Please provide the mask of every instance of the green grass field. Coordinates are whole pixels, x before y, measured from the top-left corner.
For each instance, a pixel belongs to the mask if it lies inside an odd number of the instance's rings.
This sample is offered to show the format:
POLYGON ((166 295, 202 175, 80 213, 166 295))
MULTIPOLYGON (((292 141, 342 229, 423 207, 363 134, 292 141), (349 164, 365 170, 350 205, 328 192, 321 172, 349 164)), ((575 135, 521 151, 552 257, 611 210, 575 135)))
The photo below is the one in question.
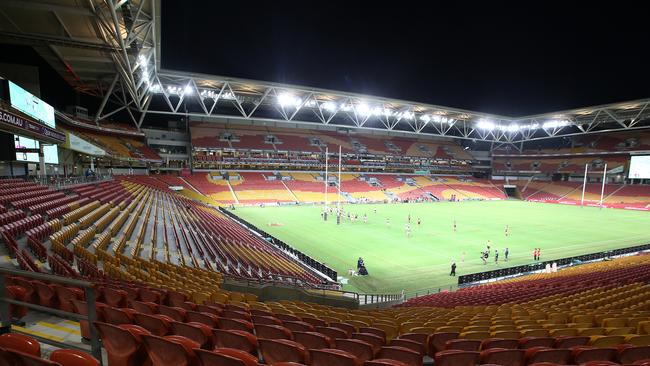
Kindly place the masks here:
POLYGON ((542 260, 558 258, 647 243, 650 239, 650 214, 643 212, 515 201, 475 201, 458 203, 449 202, 406 204, 345 205, 344 209, 359 215, 359 221, 351 222, 346 219, 338 226, 333 216, 325 223, 320 216, 321 206, 248 207, 238 208, 235 213, 255 225, 336 270, 340 276, 347 277, 348 269, 355 268, 358 256, 363 257, 370 275, 366 277, 354 276, 343 289, 365 293, 394 293, 403 290, 408 294, 419 293, 455 285, 457 280, 449 276, 451 262, 456 261, 458 275, 533 262, 532 251, 534 247, 541 247, 542 260), (487 240, 492 240, 492 248, 500 251, 500 263, 494 264, 493 255, 485 266, 480 258, 480 252, 485 249, 487 240), (405 226, 409 213, 412 219, 412 237, 406 237, 405 226), (511 260, 503 262, 503 251, 508 246, 511 260), (511 235, 504 237, 504 225, 509 225, 511 235), (368 214, 368 224, 362 221, 363 214, 368 214), (457 232, 453 231, 453 220, 457 221, 457 232), (416 223, 418 216, 422 221, 420 228, 416 223), (386 218, 390 218, 390 225, 386 225, 386 218), (462 253, 466 253, 462 262, 462 253))

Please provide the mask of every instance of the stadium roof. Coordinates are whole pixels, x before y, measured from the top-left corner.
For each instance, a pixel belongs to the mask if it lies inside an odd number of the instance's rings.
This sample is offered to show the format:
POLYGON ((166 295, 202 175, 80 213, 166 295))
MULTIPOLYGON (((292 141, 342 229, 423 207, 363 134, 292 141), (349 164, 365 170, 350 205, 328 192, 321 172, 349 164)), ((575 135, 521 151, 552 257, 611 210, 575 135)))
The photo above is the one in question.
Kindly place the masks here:
POLYGON ((496 147, 507 143, 519 149, 524 141, 571 135, 650 128, 650 98, 646 99, 521 117, 511 117, 388 98, 285 84, 160 69, 160 0, 37 0, 33 1, 3 0, 0 4, 0 15, 5 21, 0 26, 0 41, 32 45, 75 90, 101 97, 102 103, 94 118, 98 121, 120 112, 128 114, 138 129, 147 114, 180 115, 203 121, 250 120, 265 122, 290 122, 297 125, 316 126, 320 125, 412 133, 420 135, 472 139, 494 142, 496 147))

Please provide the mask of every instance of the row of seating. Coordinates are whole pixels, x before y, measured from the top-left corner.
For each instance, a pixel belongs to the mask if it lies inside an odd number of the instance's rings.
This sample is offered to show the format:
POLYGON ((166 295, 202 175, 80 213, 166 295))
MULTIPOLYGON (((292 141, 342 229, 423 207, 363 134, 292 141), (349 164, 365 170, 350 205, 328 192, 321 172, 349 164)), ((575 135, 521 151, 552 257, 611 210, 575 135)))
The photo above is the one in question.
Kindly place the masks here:
POLYGON ((0 335, 0 365, 25 366, 100 366, 99 361, 88 354, 81 351, 69 349, 58 349, 53 351, 47 359, 41 357, 41 347, 39 342, 35 339, 25 335, 13 333, 9 333, 0 335))

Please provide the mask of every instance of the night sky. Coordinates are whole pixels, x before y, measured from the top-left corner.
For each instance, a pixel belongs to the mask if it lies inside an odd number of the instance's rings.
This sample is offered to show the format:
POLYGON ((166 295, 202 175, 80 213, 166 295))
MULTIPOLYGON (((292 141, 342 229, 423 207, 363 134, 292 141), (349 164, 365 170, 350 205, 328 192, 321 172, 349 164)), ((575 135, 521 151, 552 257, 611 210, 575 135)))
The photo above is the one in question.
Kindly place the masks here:
POLYGON ((549 6, 550 2, 523 2, 515 3, 489 2, 489 6, 460 2, 451 7, 433 2, 311 2, 289 3, 278 1, 251 2, 250 1, 163 1, 162 16, 162 68, 302 85, 403 99, 507 115, 525 115, 650 97, 650 61, 647 54, 650 32, 647 22, 648 12, 632 1, 620 11, 591 2, 585 8, 573 9, 568 5, 549 6), (434 9, 422 7, 434 3, 434 9))

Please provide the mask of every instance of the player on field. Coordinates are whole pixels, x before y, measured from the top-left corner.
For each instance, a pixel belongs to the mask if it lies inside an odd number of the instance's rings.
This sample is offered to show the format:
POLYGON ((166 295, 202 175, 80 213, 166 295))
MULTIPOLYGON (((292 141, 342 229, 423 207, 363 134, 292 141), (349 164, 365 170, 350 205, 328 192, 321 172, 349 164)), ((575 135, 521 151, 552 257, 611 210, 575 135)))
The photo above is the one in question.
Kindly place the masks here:
POLYGON ((408 215, 407 221, 410 225, 411 219, 411 217, 410 212, 408 215))
POLYGON ((367 214, 364 213, 363 219, 364 223, 367 223, 368 221, 367 214))
POLYGON ((411 226, 408 222, 405 226, 406 235, 407 237, 411 237, 411 226))
POLYGON ((456 232, 457 230, 457 226, 456 221, 454 218, 453 225, 453 231, 456 232))
POLYGON ((389 226, 390 226, 390 218, 386 218, 386 225, 389 226))
POLYGON ((509 225, 505 225, 505 230, 504 228, 505 236, 508 237, 509 235, 509 225))
POLYGON ((509 251, 509 250, 506 246, 504 253, 505 261, 508 261, 509 251))
POLYGON ((417 224, 419 228, 421 224, 421 220, 418 216, 417 223, 417 224))
POLYGON ((495 265, 498 265, 498 260, 499 254, 497 249, 495 249, 495 256, 494 254, 495 261, 495 265))

